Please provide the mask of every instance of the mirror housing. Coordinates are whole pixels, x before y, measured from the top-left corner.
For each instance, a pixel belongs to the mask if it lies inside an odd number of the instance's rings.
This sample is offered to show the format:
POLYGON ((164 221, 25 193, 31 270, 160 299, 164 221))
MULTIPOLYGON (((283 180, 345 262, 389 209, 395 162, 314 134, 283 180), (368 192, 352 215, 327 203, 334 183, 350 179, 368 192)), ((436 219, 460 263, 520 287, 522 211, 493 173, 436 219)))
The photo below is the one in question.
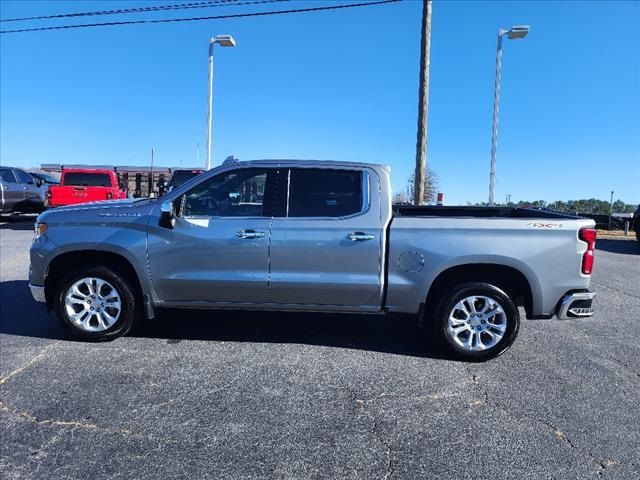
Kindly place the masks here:
POLYGON ((161 204, 160 211, 160 216, 159 225, 164 228, 173 229, 175 224, 175 211, 173 203, 174 202, 166 201, 161 204))

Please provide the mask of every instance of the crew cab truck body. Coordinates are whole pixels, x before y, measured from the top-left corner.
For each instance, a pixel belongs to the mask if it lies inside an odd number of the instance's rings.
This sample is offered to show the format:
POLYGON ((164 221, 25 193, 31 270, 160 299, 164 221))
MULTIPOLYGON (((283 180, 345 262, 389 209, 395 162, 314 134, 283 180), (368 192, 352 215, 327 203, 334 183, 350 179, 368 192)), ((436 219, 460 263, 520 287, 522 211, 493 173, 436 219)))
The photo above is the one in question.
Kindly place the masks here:
POLYGON ((528 318, 564 318, 590 316, 594 292, 589 290, 595 240, 594 221, 536 210, 493 208, 437 207, 393 207, 388 167, 355 163, 302 161, 256 161, 226 164, 189 181, 158 200, 129 200, 63 208, 41 214, 36 223, 36 236, 31 249, 30 285, 34 298, 49 305, 73 334, 92 340, 106 340, 126 333, 139 316, 153 317, 158 308, 244 309, 374 313, 408 313, 417 315, 426 328, 456 354, 466 359, 483 360, 504 352, 514 340, 520 323, 518 304, 524 306, 528 318))
POLYGON ((93 169, 63 168, 59 185, 50 185, 45 202, 48 207, 55 207, 106 200, 117 199, 125 199, 127 196, 126 192, 119 187, 118 179, 115 171, 107 169, 93 169))

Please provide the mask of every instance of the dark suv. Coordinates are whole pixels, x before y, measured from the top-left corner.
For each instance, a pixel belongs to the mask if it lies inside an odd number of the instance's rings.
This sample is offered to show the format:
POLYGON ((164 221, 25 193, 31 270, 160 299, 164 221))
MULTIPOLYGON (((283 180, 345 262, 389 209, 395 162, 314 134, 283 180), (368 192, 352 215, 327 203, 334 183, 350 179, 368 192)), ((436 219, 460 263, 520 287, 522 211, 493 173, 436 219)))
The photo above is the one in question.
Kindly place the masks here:
POLYGON ((20 212, 25 213, 44 211, 44 206, 43 193, 40 188, 42 185, 42 181, 36 179, 23 169, 11 167, 0 167, 0 214, 20 212))
POLYGON ((198 169, 177 169, 173 171, 167 186, 167 191, 170 191, 204 172, 204 170, 198 169))

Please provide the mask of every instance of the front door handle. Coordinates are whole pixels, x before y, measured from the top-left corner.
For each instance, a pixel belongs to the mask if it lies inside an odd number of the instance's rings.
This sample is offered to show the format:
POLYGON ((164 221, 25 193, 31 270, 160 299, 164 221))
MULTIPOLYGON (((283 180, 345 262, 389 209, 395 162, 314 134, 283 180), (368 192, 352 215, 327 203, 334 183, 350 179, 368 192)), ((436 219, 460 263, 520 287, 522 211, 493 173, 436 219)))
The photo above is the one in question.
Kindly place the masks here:
POLYGON ((376 237, 372 234, 368 234, 363 232, 354 232, 347 235, 347 238, 352 241, 365 241, 374 239, 376 237))
POLYGON ((236 232, 236 237, 244 239, 250 239, 263 238, 265 234, 263 233, 265 232, 256 231, 252 229, 247 229, 236 232))

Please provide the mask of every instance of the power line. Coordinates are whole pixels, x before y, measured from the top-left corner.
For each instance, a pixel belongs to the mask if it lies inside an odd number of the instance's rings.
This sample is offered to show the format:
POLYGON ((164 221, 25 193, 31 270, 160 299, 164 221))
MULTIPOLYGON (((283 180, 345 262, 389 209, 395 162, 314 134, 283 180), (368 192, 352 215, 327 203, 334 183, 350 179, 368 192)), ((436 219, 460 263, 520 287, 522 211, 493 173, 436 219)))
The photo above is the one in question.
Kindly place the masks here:
MULTIPOLYGON (((111 15, 137 13, 143 13, 160 11, 203 8, 207 8, 220 7, 232 5, 241 5, 247 3, 235 3, 240 0, 211 0, 207 1, 195 2, 169 5, 163 5, 143 7, 135 7, 123 9, 106 10, 98 11, 69 13, 5 19, 0 19, 0 22, 12 22, 36 20, 90 16, 111 15)), ((289 1, 287 0, 270 0, 273 1, 289 1)), ((250 4, 258 2, 247 2, 250 4)))
MULTIPOLYGON (((224 19, 232 18, 251 17, 285 14, 324 11, 387 4, 399 2, 403 0, 379 0, 365 2, 339 5, 272 11, 232 14, 212 16, 185 18, 170 19, 140 20, 86 24, 79 24, 59 26, 29 28, 25 29, 7 30, 0 31, 0 34, 18 33, 70 29, 100 27, 109 26, 132 25, 162 23, 170 23, 194 21, 224 19)), ((270 2, 275 0, 260 0, 263 2, 270 2)))

